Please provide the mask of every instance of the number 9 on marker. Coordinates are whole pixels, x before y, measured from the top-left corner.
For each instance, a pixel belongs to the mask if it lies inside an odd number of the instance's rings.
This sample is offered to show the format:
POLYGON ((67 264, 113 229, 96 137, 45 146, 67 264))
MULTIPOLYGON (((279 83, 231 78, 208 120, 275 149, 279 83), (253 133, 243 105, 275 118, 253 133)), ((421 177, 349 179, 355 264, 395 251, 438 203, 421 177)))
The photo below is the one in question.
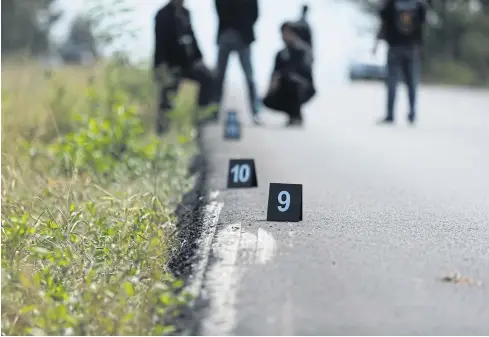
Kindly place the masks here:
POLYGON ((286 191, 281 191, 278 196, 278 201, 280 205, 279 207, 278 205, 278 210, 281 212, 285 212, 289 209, 290 205, 290 193, 286 191))
POLYGON ((286 221, 295 222, 302 221, 302 184, 290 184, 270 183, 267 216, 267 221, 286 221))

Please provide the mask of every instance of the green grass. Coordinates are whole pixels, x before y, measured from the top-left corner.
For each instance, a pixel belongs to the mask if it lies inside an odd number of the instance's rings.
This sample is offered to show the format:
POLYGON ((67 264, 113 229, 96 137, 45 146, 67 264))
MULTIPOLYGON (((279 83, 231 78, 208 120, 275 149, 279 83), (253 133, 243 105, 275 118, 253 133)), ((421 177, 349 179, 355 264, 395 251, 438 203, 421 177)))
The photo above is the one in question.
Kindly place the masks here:
POLYGON ((89 68, 63 68, 48 76, 38 66, 3 64, 2 71, 2 293, 2 334, 11 335, 39 334, 56 335, 138 335, 163 334, 172 332, 171 319, 188 300, 187 294, 180 292, 182 281, 175 279, 166 268, 169 258, 177 249, 174 209, 181 197, 193 184, 193 177, 187 177, 187 164, 196 151, 191 114, 194 104, 194 88, 187 85, 177 99, 177 107, 172 115, 174 128, 161 140, 153 134, 155 91, 148 71, 107 64, 89 68))

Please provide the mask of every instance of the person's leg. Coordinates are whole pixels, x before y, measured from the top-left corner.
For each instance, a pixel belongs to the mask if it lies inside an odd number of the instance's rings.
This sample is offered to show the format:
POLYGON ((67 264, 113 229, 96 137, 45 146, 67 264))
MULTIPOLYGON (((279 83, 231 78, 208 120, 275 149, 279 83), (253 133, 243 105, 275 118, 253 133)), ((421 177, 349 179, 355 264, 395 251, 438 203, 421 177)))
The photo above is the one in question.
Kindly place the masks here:
POLYGON ((299 89, 295 83, 288 78, 286 74, 281 74, 277 87, 267 93, 263 99, 264 106, 273 111, 279 111, 285 113, 289 118, 288 125, 302 121, 301 110, 301 105, 299 89))
POLYGON ((157 83, 159 91, 159 99, 157 115, 156 122, 156 134, 161 135, 168 130, 169 124, 168 111, 170 111, 174 106, 172 101, 172 97, 178 90, 181 78, 179 74, 172 74, 173 78, 172 82, 164 83, 163 82, 157 83))
POLYGON ((396 47, 390 47, 388 52, 387 61, 387 76, 386 80, 387 92, 387 114, 384 120, 386 122, 392 122, 394 119, 394 109, 398 83, 399 77, 400 60, 399 53, 399 49, 396 47))
POLYGON ((288 76, 286 76, 281 83, 285 110, 289 117, 288 125, 298 125, 302 124, 303 118, 301 109, 302 105, 301 100, 301 90, 300 83, 292 79, 288 76))
POLYGON ((197 82, 199 86, 198 100, 198 104, 199 108, 204 108, 215 102, 214 97, 214 87, 215 79, 212 73, 209 68, 203 65, 197 67, 193 67, 185 70, 183 74, 183 77, 197 82))
POLYGON ((214 96, 215 100, 218 104, 221 104, 225 77, 227 69, 230 54, 233 50, 232 45, 228 39, 226 33, 223 33, 219 42, 218 51, 217 64, 216 69, 215 88, 215 92, 214 96))
POLYGON ((408 91, 409 105, 409 110, 408 119, 412 124, 415 120, 416 116, 416 95, 418 82, 419 72, 419 56, 417 47, 411 47, 405 49, 405 54, 402 60, 402 69, 405 83, 407 87, 408 91))
POLYGON ((269 90, 262 99, 263 105, 269 109, 277 111, 284 111, 283 106, 283 99, 280 98, 284 95, 281 94, 282 89, 279 84, 276 89, 275 87, 273 90, 269 90))
POLYGON ((302 105, 306 104, 315 94, 315 89, 312 82, 306 78, 298 74, 294 74, 290 75, 290 80, 294 82, 296 85, 298 91, 301 104, 302 105))
POLYGON ((206 106, 210 104, 214 101, 213 96, 213 88, 214 78, 213 74, 209 68, 204 65, 192 68, 187 71, 184 76, 189 79, 195 81, 199 84, 198 105, 202 107, 206 106))
POLYGON ((250 106, 253 116, 257 116, 259 109, 259 104, 256 87, 254 79, 254 75, 252 63, 251 52, 251 46, 246 46, 242 45, 244 46, 238 51, 239 57, 240 62, 246 79, 248 90, 249 102, 250 106))

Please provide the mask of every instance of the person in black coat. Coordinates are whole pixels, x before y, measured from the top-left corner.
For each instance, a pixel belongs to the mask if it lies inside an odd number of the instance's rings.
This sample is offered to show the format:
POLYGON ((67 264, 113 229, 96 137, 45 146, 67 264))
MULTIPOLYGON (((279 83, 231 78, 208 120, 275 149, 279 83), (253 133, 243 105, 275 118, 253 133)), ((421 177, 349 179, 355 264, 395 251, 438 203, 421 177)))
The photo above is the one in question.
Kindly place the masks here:
POLYGON ((217 68, 215 100, 220 103, 222 99, 223 87, 229 57, 232 52, 237 52, 247 83, 250 108, 253 115, 253 122, 259 123, 258 112, 259 114, 259 102, 254 78, 251 54, 251 45, 255 40, 254 27, 259 15, 258 0, 215 0, 215 5, 219 21, 217 37, 217 42, 219 49, 216 70, 217 68))
POLYGON ((303 122, 301 107, 317 94, 313 81, 312 66, 313 58, 310 46, 299 37, 295 31, 294 23, 286 22, 281 26, 282 38, 286 46, 276 54, 274 67, 269 88, 263 102, 265 106, 273 110, 285 112, 289 117, 288 126, 301 125, 303 122))
POLYGON ((171 0, 158 11, 155 17, 155 43, 153 67, 157 83, 160 85, 160 98, 156 132, 161 135, 168 127, 167 112, 173 107, 169 96, 176 92, 182 79, 189 79, 195 81, 200 85, 198 103, 200 107, 208 106, 212 101, 214 78, 212 73, 203 62, 203 56, 193 31, 190 13, 184 6, 183 0, 171 0))
POLYGON ((409 107, 408 122, 414 124, 416 119, 417 111, 416 112, 417 91, 420 68, 420 54, 423 41, 427 12, 429 4, 425 1, 421 0, 386 0, 379 12, 381 23, 376 38, 376 42, 374 48, 375 53, 379 39, 382 39, 386 41, 388 45, 387 62, 387 75, 386 79, 387 89, 387 109, 385 118, 379 121, 382 124, 391 124, 395 122, 394 114, 394 110, 397 91, 397 86, 401 74, 407 86, 408 91, 409 107))

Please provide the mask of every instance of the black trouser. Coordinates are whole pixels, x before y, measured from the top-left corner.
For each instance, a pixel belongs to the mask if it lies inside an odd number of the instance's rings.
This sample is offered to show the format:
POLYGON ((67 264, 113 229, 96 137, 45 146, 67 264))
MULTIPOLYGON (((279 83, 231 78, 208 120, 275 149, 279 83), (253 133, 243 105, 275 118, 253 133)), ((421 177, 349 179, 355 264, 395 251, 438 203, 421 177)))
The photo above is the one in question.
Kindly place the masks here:
POLYGON ((257 92, 254 77, 251 55, 251 46, 244 43, 238 33, 233 30, 226 30, 221 36, 219 40, 219 45, 217 65, 216 88, 216 101, 221 103, 223 91, 223 86, 229 59, 232 52, 236 51, 238 55, 246 79, 248 90, 249 102, 251 110, 254 116, 258 113, 258 105, 257 92))
POLYGON ((410 46, 393 46, 389 48, 387 60, 387 76, 386 80, 387 90, 387 114, 386 118, 390 120, 394 120, 394 108, 396 97, 399 75, 402 75, 408 89, 408 94, 410 109, 409 114, 409 118, 414 120, 416 113, 416 95, 419 73, 419 48, 414 45, 410 46))
POLYGON ((160 85, 159 106, 157 117, 157 123, 156 130, 158 134, 161 134, 167 127, 169 123, 168 118, 168 111, 173 108, 173 103, 170 97, 175 95, 179 88, 181 81, 184 79, 192 80, 197 82, 199 86, 198 103, 199 107, 204 107, 210 104, 212 101, 214 78, 212 73, 208 68, 203 65, 199 66, 193 66, 188 68, 175 70, 171 72, 171 81, 164 85, 160 85))
POLYGON ((310 83, 306 80, 292 74, 288 74, 280 77, 279 83, 277 89, 267 94, 263 100, 263 104, 270 109, 284 112, 292 119, 298 119, 302 118, 301 106, 305 103, 314 95, 315 91, 310 83))

